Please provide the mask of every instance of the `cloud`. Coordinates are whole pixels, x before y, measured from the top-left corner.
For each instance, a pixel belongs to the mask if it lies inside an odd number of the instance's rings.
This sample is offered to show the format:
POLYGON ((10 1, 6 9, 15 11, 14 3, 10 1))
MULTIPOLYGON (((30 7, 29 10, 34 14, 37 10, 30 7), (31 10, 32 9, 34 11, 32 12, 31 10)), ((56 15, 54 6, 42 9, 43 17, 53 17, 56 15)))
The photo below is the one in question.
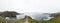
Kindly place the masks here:
POLYGON ((24 12, 38 12, 51 13, 56 12, 60 12, 60 0, 0 0, 0 11, 8 11, 6 10, 11 11, 24 12))

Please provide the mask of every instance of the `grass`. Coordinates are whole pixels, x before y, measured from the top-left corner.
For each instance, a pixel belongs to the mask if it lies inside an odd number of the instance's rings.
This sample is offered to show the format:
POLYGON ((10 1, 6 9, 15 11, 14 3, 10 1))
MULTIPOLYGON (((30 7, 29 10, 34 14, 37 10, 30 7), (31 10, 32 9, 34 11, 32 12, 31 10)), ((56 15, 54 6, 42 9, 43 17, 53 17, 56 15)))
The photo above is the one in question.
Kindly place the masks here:
POLYGON ((9 20, 5 19, 2 17, 0 17, 0 23, 23 23, 24 22, 24 18, 17 20, 9 20))
POLYGON ((23 23, 25 18, 26 19, 30 22, 28 23, 60 23, 60 14, 56 15, 58 16, 54 16, 56 17, 52 19, 47 21, 41 21, 35 20, 28 16, 24 16, 26 17, 18 20, 13 20, 15 21, 11 20, 7 20, 1 17, 0 18, 0 23, 23 23))
POLYGON ((56 17, 52 19, 47 21, 40 21, 28 18, 27 18, 30 23, 60 23, 60 14, 56 16, 54 16, 56 17))

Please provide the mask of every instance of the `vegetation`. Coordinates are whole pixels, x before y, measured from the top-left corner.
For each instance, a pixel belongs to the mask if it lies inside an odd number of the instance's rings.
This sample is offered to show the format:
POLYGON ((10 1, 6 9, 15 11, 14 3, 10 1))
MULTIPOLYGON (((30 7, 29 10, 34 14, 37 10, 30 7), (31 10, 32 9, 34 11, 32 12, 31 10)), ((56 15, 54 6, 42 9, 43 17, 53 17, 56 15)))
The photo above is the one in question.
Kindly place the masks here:
POLYGON ((7 23, 9 22, 5 19, 1 17, 0 18, 0 23, 7 23))
POLYGON ((0 15, 1 16, 5 18, 6 17, 17 17, 15 16, 20 14, 14 11, 4 11, 6 12, 1 12, 0 15))
POLYGON ((24 22, 24 18, 17 20, 10 20, 4 19, 4 18, 0 16, 0 23, 23 23, 24 22))
POLYGON ((60 23, 60 13, 59 13, 55 16, 53 17, 56 17, 52 19, 47 21, 40 21, 28 18, 29 22, 32 23, 60 23))
POLYGON ((0 18, 0 23, 23 23, 24 21, 24 19, 26 19, 31 23, 60 23, 60 15, 56 16, 54 16, 56 17, 48 21, 41 21, 35 20, 29 17, 30 16, 24 16, 26 17, 18 20, 11 21, 13 20, 7 20, 1 17, 0 18))
POLYGON ((18 20, 10 20, 4 18, 8 17, 17 17, 15 16, 20 14, 14 11, 3 11, 5 12, 0 12, 0 23, 18 23, 23 22, 23 18, 18 20))
MULTIPOLYGON (((55 13, 57 14, 53 17, 56 17, 52 19, 47 21, 40 21, 32 19, 30 16, 24 16, 26 17, 21 19, 15 20, 8 20, 0 16, 0 23, 23 23, 24 21, 24 19, 26 19, 31 23, 60 23, 60 13, 55 13)), ((0 15, 1 15, 1 14, 0 13, 0 15)), ((9 15, 10 15, 10 14, 9 13, 9 15)))

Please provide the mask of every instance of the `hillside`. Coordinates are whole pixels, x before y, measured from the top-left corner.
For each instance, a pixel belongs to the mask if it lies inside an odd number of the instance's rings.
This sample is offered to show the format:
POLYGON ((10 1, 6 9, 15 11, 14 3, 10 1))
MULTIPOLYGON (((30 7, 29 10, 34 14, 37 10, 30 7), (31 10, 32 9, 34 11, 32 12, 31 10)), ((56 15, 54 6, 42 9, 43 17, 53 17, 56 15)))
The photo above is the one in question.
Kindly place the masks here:
POLYGON ((17 20, 10 20, 4 19, 4 18, 0 16, 0 23, 23 23, 24 22, 24 18, 17 20))
POLYGON ((25 18, 19 19, 17 20, 8 20, 0 16, 0 23, 23 23, 24 21, 24 19, 26 19, 30 22, 28 23, 60 23, 60 13, 57 13, 57 15, 53 17, 56 17, 52 19, 47 21, 40 21, 32 19, 31 17, 26 15, 25 18))
POLYGON ((32 23, 60 23, 60 13, 57 13, 57 15, 53 17, 56 17, 52 19, 47 21, 40 21, 28 18, 29 22, 32 23))

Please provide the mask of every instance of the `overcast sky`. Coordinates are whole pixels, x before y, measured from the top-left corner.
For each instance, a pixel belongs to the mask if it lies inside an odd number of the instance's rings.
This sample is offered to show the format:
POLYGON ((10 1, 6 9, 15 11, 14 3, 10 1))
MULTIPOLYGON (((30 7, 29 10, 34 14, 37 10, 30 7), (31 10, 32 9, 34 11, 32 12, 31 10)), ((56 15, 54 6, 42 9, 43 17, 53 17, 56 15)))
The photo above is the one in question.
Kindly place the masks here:
POLYGON ((60 12, 60 0, 0 0, 0 11, 11 11, 24 12, 38 12, 49 13, 60 12))

